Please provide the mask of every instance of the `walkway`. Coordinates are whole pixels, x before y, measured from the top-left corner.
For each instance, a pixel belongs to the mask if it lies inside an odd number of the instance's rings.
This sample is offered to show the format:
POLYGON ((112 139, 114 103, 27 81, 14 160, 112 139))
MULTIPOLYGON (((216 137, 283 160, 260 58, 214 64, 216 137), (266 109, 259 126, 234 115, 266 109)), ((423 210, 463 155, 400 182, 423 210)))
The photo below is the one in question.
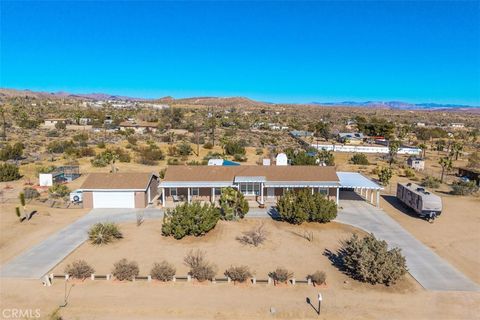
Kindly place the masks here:
POLYGON ((372 233, 378 238, 386 241, 390 247, 400 247, 406 258, 407 265, 409 272, 424 288, 429 290, 458 291, 480 291, 480 287, 436 254, 421 242, 415 238, 383 211, 361 200, 340 200, 340 205, 343 209, 339 213, 335 221, 351 225, 372 233))
POLYGON ((39 279, 46 274, 74 250, 88 239, 88 231, 90 226, 98 222, 107 221, 115 222, 128 221, 136 221, 138 214, 143 214, 145 219, 156 218, 162 217, 162 211, 157 209, 93 209, 86 215, 59 231, 40 243, 0 267, 0 277, 8 277, 31 278, 39 279))

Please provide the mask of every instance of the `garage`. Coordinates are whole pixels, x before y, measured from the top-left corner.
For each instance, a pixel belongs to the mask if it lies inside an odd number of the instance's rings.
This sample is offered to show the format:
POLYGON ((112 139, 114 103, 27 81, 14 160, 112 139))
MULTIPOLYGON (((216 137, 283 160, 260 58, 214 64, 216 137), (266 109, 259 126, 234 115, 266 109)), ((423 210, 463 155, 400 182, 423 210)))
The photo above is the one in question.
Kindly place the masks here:
POLYGON ((158 191, 159 179, 157 174, 151 173, 90 173, 78 191, 82 193, 83 208, 145 208, 154 202, 158 195, 158 191))
POLYGON ((96 208, 135 208, 135 192, 92 192, 93 200, 93 207, 96 208))

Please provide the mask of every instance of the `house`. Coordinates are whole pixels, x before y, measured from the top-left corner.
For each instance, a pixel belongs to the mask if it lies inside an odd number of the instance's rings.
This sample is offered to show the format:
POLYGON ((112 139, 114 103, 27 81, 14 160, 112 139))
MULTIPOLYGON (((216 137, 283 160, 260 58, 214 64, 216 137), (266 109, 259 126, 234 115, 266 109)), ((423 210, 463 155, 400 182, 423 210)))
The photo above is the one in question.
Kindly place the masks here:
POLYGON ((417 171, 423 171, 425 167, 425 160, 421 158, 417 157, 409 157, 407 160, 407 165, 411 168, 417 171))
POLYGON ((452 123, 451 122, 450 127, 455 128, 463 128, 466 126, 462 123, 452 123))
POLYGON ((239 163, 224 159, 209 159, 208 162, 208 166, 236 166, 240 165, 239 163))
POLYGON ((67 123, 67 119, 63 118, 47 118, 49 119, 44 119, 44 126, 50 127, 54 127, 57 123, 67 123))
POLYGON ((80 188, 82 192, 83 204, 84 208, 144 208, 155 199, 158 194, 159 176, 152 173, 90 173, 80 188))
POLYGON ((119 124, 121 130, 124 130, 128 128, 133 129, 136 133, 143 134, 149 132, 156 132, 158 127, 158 123, 156 122, 136 121, 126 121, 119 124))
POLYGON ((90 125, 92 123, 92 119, 90 118, 79 118, 78 120, 78 124, 80 125, 87 126, 85 125, 90 125))
POLYGON ((256 166, 246 165, 244 166, 171 166, 167 168, 164 178, 160 184, 161 202, 164 207, 181 202, 201 201, 214 203, 220 198, 222 188, 229 187, 237 188, 245 197, 249 201, 263 205, 267 202, 272 202, 289 190, 297 190, 306 189, 323 194, 329 199, 339 203, 339 196, 341 189, 359 191, 360 195, 373 204, 374 200, 374 191, 376 191, 376 205, 379 206, 379 191, 383 188, 357 172, 336 172, 334 166, 274 166, 270 165, 256 166))
POLYGON ((478 186, 480 186, 480 169, 462 167, 458 168, 458 174, 460 177, 464 177, 472 181, 475 181, 478 186))
POLYGON ((313 132, 300 130, 292 130, 294 131, 290 131, 290 135, 295 138, 302 138, 311 137, 315 134, 313 132))
POLYGON ((337 141, 343 143, 349 142, 350 143, 358 143, 363 142, 364 138, 365 138, 363 134, 364 133, 357 133, 359 132, 353 133, 343 133, 339 132, 337 136, 337 141))

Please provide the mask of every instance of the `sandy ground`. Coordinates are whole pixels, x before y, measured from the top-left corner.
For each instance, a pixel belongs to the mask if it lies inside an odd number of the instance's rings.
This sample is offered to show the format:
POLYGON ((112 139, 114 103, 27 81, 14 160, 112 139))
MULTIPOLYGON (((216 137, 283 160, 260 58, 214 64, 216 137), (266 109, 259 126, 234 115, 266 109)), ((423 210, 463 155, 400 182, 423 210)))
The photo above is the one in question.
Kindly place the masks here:
MULTIPOLYGON (((26 210, 29 212, 36 210, 37 212, 30 221, 25 221, 21 223, 15 213, 15 208, 20 203, 10 202, 4 203, 0 203, 0 264, 4 263, 25 250, 37 244, 49 236, 85 214, 90 210, 86 209, 60 209, 50 208, 44 205, 33 205, 27 204, 26 210)), ((17 197, 24 184, 20 182, 8 183, 13 189, 6 190, 11 197, 17 197)), ((0 186, 4 191, 4 187, 3 182, 0 186)))
MULTIPOLYGON (((317 318, 315 311, 305 300, 310 298, 315 306, 318 292, 322 292, 324 300, 320 319, 433 319, 479 319, 480 293, 442 292, 426 292, 409 276, 392 287, 368 285, 352 280, 337 270, 323 254, 325 249, 336 250, 340 240, 345 239, 353 232, 362 233, 342 224, 305 224, 300 227, 267 220, 265 226, 269 233, 267 242, 259 248, 244 246, 234 240, 236 236, 262 222, 256 219, 247 219, 240 222, 221 222, 207 236, 198 238, 189 237, 179 240, 162 237, 160 233, 161 221, 147 221, 139 227, 132 223, 121 224, 125 238, 107 246, 95 246, 85 243, 54 269, 54 273, 62 273, 66 264, 80 258, 87 260, 96 270, 97 274, 110 272, 114 261, 124 257, 137 261, 140 267, 141 274, 148 274, 153 262, 165 259, 177 266, 177 274, 182 275, 189 271, 183 264, 183 257, 191 249, 198 248, 206 251, 209 260, 217 265, 220 277, 225 268, 233 264, 245 264, 250 266, 258 278, 264 278, 268 272, 278 266, 284 266, 294 271, 297 278, 301 278, 316 270, 324 270, 327 275, 327 286, 313 287, 305 285, 270 287, 263 284, 251 285, 180 283, 167 283, 137 281, 133 283, 113 281, 74 281, 67 307, 60 310, 65 319, 156 319, 160 318, 187 319, 218 319, 317 318), (296 234, 307 230, 313 232, 315 239, 311 243, 296 234), (276 308, 275 316, 268 313, 271 307, 276 308)), ((45 318, 63 302, 65 290, 64 280, 55 280, 53 287, 43 287, 39 281, 25 280, 1 279, 0 308, 38 308, 45 318), (24 298, 28 291, 28 299, 24 298)))
POLYGON ((407 230, 438 254, 445 259, 471 279, 480 285, 480 270, 478 266, 480 265, 480 217, 479 213, 480 199, 472 197, 462 197, 441 194, 443 203, 443 211, 441 216, 432 224, 409 214, 409 211, 400 205, 393 196, 382 197, 381 206, 384 210, 407 230))

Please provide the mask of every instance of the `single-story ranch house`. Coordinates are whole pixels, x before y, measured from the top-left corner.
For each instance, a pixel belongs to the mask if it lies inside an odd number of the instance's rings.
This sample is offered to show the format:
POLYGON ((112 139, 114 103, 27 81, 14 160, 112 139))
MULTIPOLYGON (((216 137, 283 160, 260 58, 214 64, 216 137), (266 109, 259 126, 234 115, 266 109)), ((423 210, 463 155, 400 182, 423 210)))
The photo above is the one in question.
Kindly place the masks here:
POLYGON ((166 171, 164 179, 159 183, 161 204, 166 207, 177 202, 205 201, 214 202, 220 196, 221 188, 230 187, 238 188, 249 201, 255 201, 262 205, 266 202, 273 202, 286 191, 292 189, 309 189, 313 192, 320 192, 338 204, 340 190, 345 189, 359 191, 360 195, 373 204, 375 199, 372 191, 376 191, 376 206, 379 202, 379 191, 382 187, 359 173, 349 172, 336 172, 335 167, 323 166, 253 166, 170 166, 166 171))
POLYGON ((154 198, 158 195, 158 190, 159 180, 158 175, 151 173, 90 173, 80 188, 82 190, 83 204, 84 208, 145 208, 148 204, 153 202, 154 198))

